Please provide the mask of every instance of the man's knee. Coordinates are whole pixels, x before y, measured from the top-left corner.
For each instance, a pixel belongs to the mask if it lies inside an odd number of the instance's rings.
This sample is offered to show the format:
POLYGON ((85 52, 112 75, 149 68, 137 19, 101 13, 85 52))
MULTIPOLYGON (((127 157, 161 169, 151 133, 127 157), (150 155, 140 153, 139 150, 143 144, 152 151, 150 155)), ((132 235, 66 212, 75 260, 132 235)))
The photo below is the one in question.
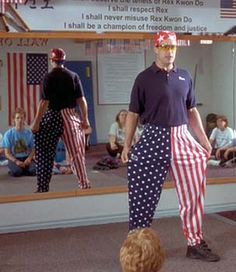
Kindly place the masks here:
POLYGON ((10 174, 8 175, 15 177, 19 177, 23 175, 23 169, 19 168, 14 168, 16 169, 10 169, 8 173, 10 174))

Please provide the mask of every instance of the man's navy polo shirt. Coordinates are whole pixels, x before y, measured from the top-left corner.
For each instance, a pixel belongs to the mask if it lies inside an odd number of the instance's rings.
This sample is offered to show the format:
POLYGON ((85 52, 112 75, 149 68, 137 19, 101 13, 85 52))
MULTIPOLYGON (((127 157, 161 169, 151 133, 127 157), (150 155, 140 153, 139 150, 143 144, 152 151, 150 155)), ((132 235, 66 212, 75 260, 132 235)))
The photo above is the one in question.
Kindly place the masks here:
POLYGON ((129 107, 129 111, 140 114, 141 122, 145 124, 146 123, 162 126, 164 127, 177 126, 184 124, 188 124, 187 110, 196 106, 196 102, 195 95, 192 84, 192 79, 188 71, 181 69, 175 67, 175 68, 168 72, 157 67, 154 62, 151 66, 139 74, 136 79, 132 90, 130 103, 129 107))
POLYGON ((53 68, 44 78, 43 83, 43 89, 41 95, 41 99, 49 100, 49 109, 58 110, 69 108, 76 108, 76 102, 77 98, 84 96, 84 92, 79 76, 75 73, 66 68, 57 68, 53 68))

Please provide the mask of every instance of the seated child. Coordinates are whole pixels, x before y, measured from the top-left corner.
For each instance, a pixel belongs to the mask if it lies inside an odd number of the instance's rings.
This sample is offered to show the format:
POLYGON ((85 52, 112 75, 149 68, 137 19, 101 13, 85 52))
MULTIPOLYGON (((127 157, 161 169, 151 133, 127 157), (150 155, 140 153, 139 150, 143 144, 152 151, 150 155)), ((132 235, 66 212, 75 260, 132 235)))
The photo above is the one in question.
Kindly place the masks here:
POLYGON ((34 148, 34 143, 33 134, 31 130, 25 127, 25 123, 26 113, 22 108, 17 108, 14 113, 13 116, 15 126, 6 131, 4 135, 2 145, 4 149, 6 158, 8 159, 9 174, 15 177, 24 176, 22 175, 35 176, 36 174, 36 168, 35 163, 33 158, 35 153, 34 148))
POLYGON ((227 117, 219 115, 218 117, 217 115, 216 121, 217 127, 216 127, 213 129, 209 139, 213 149, 212 152, 213 157, 215 155, 217 150, 220 148, 226 147, 231 141, 234 137, 234 133, 232 129, 233 128, 228 127, 228 121, 227 117))
POLYGON ((156 272, 160 271, 160 270, 163 265, 165 258, 165 254, 163 249, 160 243, 160 240, 156 233, 150 228, 144 228, 142 229, 137 229, 133 232, 129 233, 127 238, 124 242, 121 248, 120 253, 120 261, 123 272, 156 272))
POLYGON ((124 109, 121 109, 117 114, 115 120, 115 122, 111 124, 109 132, 109 141, 106 146, 107 151, 110 156, 115 157, 119 157, 121 154, 123 150, 124 141, 125 137, 125 126, 126 118, 128 111, 124 109))

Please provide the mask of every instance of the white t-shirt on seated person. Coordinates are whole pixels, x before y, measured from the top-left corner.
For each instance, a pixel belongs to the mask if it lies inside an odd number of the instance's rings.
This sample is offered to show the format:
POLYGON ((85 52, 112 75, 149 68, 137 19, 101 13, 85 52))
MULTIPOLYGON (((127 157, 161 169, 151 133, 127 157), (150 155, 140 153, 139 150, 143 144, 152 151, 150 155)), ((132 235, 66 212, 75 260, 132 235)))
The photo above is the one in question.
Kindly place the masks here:
POLYGON ((217 128, 214 128, 210 136, 210 140, 211 140, 215 141, 214 148, 221 148, 228 145, 232 140, 234 137, 234 133, 232 129, 228 127, 223 130, 223 131, 216 127, 217 128))
MULTIPOLYGON (((109 132, 109 136, 115 136, 116 138, 116 142, 122 146, 124 145, 125 135, 125 128, 120 128, 117 122, 114 122, 111 126, 109 132)), ((141 135, 141 127, 140 129, 137 127, 132 144, 135 144, 137 142, 141 135)))

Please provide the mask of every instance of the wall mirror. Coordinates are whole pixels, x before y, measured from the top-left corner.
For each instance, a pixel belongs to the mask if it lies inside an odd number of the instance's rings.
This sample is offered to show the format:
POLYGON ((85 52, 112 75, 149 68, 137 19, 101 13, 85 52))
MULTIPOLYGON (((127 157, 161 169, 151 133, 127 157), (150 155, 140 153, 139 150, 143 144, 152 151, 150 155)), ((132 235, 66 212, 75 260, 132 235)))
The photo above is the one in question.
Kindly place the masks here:
MULTIPOLYGON (((9 89, 8 54, 19 53, 48 53, 52 47, 63 47, 67 53, 68 62, 78 61, 89 62, 91 66, 86 72, 92 83, 92 103, 94 118, 94 131, 96 135, 86 155, 88 163, 88 174, 91 180, 93 188, 91 191, 83 191, 84 194, 117 190, 117 188, 126 189, 126 167, 122 166, 115 170, 97 171, 92 168, 102 156, 106 155, 105 144, 108 139, 108 133, 111 123, 115 121, 115 116, 120 109, 127 109, 129 93, 134 78, 137 72, 149 66, 154 59, 151 36, 147 34, 119 34, 105 35, 99 34, 85 33, 78 39, 78 34, 57 34, 57 36, 42 34, 1 33, 0 38, 1 51, 0 56, 1 61, 0 74, 1 79, 0 84, 0 132, 4 133, 9 127, 9 89)), ((198 102, 198 108, 206 127, 206 116, 211 113, 227 115, 230 128, 236 129, 236 106, 236 64, 235 59, 236 39, 231 37, 201 36, 183 36, 179 38, 183 41, 177 52, 176 65, 188 69, 192 75, 198 102)), ((36 184, 36 178, 9 178, 6 168, 0 167, 0 199, 3 203, 5 197, 11 198, 17 196, 23 197, 30 194, 31 199, 39 198, 38 194, 33 194, 36 184)), ((76 178, 72 175, 54 175, 51 182, 51 194, 44 194, 54 198, 57 193, 59 197, 65 197, 70 192, 74 192, 77 188, 76 178)), ((225 168, 209 167, 208 172, 208 179, 216 181, 220 179, 228 179, 233 183, 236 171, 234 167, 225 168)), ((39 196, 43 198, 47 196, 39 196)))

